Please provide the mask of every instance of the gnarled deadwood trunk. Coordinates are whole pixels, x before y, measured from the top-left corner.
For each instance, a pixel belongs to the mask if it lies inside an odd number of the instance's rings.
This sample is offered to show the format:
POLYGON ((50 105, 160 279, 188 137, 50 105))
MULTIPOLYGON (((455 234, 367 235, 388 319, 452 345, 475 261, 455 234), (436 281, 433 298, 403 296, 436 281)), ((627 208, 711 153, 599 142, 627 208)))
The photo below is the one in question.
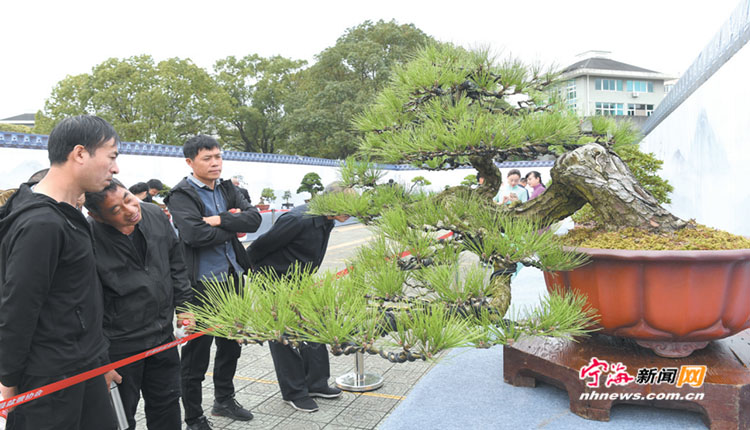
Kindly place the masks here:
POLYGON ((669 232, 684 228, 686 222, 674 216, 660 205, 651 194, 639 184, 625 163, 612 151, 598 143, 591 143, 564 154, 557 159, 551 171, 552 183, 545 193, 535 199, 525 203, 511 206, 503 206, 499 209, 516 216, 526 216, 549 223, 561 220, 573 214, 588 202, 602 218, 608 228, 633 227, 669 232))

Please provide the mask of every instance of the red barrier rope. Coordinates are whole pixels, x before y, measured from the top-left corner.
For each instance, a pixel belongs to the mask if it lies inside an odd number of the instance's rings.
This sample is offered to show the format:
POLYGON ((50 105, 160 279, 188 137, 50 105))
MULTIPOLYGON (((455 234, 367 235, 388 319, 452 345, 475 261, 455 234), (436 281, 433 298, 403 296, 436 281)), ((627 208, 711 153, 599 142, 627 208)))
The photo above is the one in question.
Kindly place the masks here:
POLYGON ((10 398, 0 401, 0 412, 4 412, 7 409, 47 395, 95 377, 103 374, 109 371, 132 363, 184 343, 208 333, 210 330, 191 334, 183 338, 172 341, 143 352, 77 375, 17 395, 10 398))

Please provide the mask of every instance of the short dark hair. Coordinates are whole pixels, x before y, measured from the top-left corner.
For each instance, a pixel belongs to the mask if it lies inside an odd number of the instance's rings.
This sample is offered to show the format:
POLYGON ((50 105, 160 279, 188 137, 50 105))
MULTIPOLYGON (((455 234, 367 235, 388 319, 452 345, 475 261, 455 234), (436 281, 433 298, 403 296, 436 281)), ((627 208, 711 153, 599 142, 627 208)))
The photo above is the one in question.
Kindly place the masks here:
POLYGON ((117 179, 113 178, 109 185, 101 191, 97 192, 86 192, 84 205, 89 212, 97 214, 101 213, 101 203, 106 199, 108 194, 113 191, 119 187, 124 188, 126 187, 117 179))
POLYGON ((206 135, 200 134, 191 138, 186 141, 183 147, 183 153, 186 158, 194 159, 202 149, 210 150, 216 148, 221 148, 218 142, 213 138, 206 135))
POLYGON ((508 177, 512 175, 518 175, 520 179, 521 175, 520 170, 516 169, 512 169, 508 172, 507 177, 508 177))
POLYGON ((114 137, 116 143, 119 143, 120 139, 114 128, 105 120, 99 117, 90 115, 80 115, 66 118, 56 125, 49 135, 48 142, 48 156, 51 164, 62 164, 66 162, 69 154, 76 145, 82 145, 89 154, 93 155, 98 148, 114 137))
POLYGON ((156 179, 150 179, 147 183, 149 189, 156 189, 160 191, 164 188, 163 184, 160 180, 156 179))
POLYGON ((149 186, 144 182, 138 182, 127 189, 131 192, 131 193, 135 195, 143 192, 147 192, 149 190, 149 186))

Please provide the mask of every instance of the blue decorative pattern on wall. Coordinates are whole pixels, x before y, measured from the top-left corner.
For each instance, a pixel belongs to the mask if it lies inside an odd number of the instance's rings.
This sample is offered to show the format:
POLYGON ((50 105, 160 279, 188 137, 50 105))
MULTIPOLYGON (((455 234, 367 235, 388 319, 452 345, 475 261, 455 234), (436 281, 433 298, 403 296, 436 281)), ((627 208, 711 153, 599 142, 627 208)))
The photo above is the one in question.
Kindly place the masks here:
MULTIPOLYGON (((235 151, 223 151, 223 159, 231 161, 256 162, 337 167, 341 161, 320 158, 278 154, 254 153, 235 151)), ((127 142, 121 142, 118 148, 119 154, 151 156, 184 157, 181 146, 127 142)), ((47 150, 48 135, 41 135, 5 132, 0 131, 0 148, 17 148, 47 150)), ((553 165, 554 161, 518 161, 512 162, 497 163, 498 167, 505 168, 548 167, 553 165)), ((386 164, 377 166, 384 170, 422 170, 410 165, 398 165, 386 164)), ((468 165, 463 168, 472 168, 468 165)))

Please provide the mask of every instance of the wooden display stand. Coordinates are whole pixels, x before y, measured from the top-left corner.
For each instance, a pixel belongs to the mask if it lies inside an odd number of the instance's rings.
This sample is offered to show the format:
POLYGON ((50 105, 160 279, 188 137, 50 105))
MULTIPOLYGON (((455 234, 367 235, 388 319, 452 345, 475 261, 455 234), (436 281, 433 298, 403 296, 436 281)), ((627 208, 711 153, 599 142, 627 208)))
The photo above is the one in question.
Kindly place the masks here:
POLYGON ((636 345, 632 340, 602 335, 595 335, 577 342, 548 338, 528 338, 504 347, 504 381, 515 386, 534 387, 537 380, 545 382, 566 390, 570 399, 570 410, 583 418, 608 422, 612 405, 616 403, 624 403, 694 411, 701 413, 704 421, 712 430, 737 429, 750 429, 750 329, 731 337, 712 342, 704 349, 696 351, 688 357, 675 359, 660 357, 649 350, 636 345), (627 366, 627 373, 636 377, 639 368, 679 368, 684 365, 707 365, 707 370, 703 385, 697 388, 686 384, 679 388, 672 384, 638 384, 634 382, 624 385, 605 386, 606 375, 602 375, 598 387, 593 388, 586 385, 592 378, 580 379, 580 368, 589 365, 592 356, 610 363, 621 363, 627 366), (600 393, 639 393, 644 398, 650 393, 704 394, 702 399, 696 400, 580 400, 580 394, 595 392, 600 393))

